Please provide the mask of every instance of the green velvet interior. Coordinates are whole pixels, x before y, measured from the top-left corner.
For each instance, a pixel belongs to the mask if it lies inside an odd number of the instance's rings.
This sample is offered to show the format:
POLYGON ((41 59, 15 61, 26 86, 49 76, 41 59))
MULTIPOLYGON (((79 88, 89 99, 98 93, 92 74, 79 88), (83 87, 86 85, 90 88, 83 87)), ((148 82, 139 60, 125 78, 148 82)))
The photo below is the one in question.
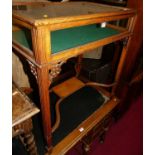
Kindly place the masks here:
MULTIPOLYGON (((90 42, 91 42, 106 38, 119 33, 120 32, 111 28, 102 28, 98 25, 94 24, 93 25, 89 25, 85 26, 76 27, 60 30, 56 30, 58 31, 51 32, 51 41, 52 53, 57 53, 63 50, 69 49, 74 47, 86 44, 90 42)), ((13 33, 13 39, 14 39, 21 44, 26 47, 30 49, 32 49, 32 45, 30 37, 29 39, 30 34, 30 30, 29 32, 25 30, 14 32, 13 33)))
POLYGON ((31 34, 30 30, 27 29, 23 29, 18 31, 13 31, 12 35, 12 39, 16 41, 20 44, 29 49, 32 50, 32 43, 31 34))
POLYGON ((61 117, 59 126, 53 134, 53 144, 54 146, 59 142, 71 132, 80 124, 93 113, 102 105, 104 104, 105 99, 95 88, 88 86, 84 86, 86 87, 83 87, 74 93, 64 99, 60 104, 60 115, 61 117))
POLYGON ((87 43, 102 39, 119 33, 115 30, 110 28, 101 28, 100 26, 96 25, 88 25, 86 26, 76 27, 67 29, 59 30, 52 33, 51 32, 52 42, 52 51, 55 53, 59 52, 59 51, 71 48, 78 46, 83 45, 87 43))

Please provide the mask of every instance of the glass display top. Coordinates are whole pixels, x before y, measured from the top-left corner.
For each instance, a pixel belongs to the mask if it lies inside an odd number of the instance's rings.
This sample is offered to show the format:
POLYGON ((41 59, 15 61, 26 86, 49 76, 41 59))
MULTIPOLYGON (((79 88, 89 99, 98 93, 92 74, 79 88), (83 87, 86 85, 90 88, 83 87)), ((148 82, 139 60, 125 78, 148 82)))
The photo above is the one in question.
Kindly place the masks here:
POLYGON ((72 17, 78 17, 82 16, 83 20, 85 15, 86 18, 95 17, 98 15, 102 16, 115 15, 123 13, 130 10, 131 9, 126 8, 110 6, 106 5, 89 2, 76 2, 58 3, 59 2, 55 3, 50 2, 52 3, 39 4, 33 3, 31 5, 21 6, 18 7, 18 10, 13 10, 13 18, 17 18, 34 24, 37 20, 45 20, 52 19, 53 21, 57 19, 62 19, 63 17, 63 21, 64 23, 64 19, 70 20, 67 18, 72 17))

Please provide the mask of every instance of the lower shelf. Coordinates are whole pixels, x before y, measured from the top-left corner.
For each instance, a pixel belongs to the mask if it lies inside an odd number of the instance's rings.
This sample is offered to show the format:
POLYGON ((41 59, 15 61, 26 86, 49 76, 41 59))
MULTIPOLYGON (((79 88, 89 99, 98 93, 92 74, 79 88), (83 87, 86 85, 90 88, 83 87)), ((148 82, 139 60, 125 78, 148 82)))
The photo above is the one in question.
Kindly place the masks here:
POLYGON ((53 87, 52 90, 55 94, 62 98, 62 97, 66 97, 74 92, 75 92, 81 88, 84 87, 85 84, 81 81, 76 78, 77 77, 73 77, 53 87))
POLYGON ((57 144, 58 143, 71 132, 76 128, 85 120, 90 116, 98 109, 106 103, 108 99, 106 96, 102 96, 96 89, 89 86, 85 86, 80 89, 72 94, 61 101, 59 106, 60 116, 60 124, 58 128, 55 131, 52 136, 53 138, 53 145, 57 144))
POLYGON ((60 123, 57 129, 53 132, 52 136, 53 148, 52 155, 55 154, 64 154, 70 149, 78 142, 84 137, 95 127, 114 109, 119 102, 119 101, 115 96, 111 99, 94 88, 90 86, 84 86, 80 88, 76 91, 64 98, 60 103, 59 107, 60 119, 60 123))
POLYGON ((53 147, 52 155, 59 154, 64 154, 68 151, 77 143, 85 136, 99 123, 104 119, 104 117, 114 109, 119 102, 119 100, 115 98, 114 98, 110 100, 98 109, 84 121, 80 124, 72 131, 65 137, 60 141, 53 147))

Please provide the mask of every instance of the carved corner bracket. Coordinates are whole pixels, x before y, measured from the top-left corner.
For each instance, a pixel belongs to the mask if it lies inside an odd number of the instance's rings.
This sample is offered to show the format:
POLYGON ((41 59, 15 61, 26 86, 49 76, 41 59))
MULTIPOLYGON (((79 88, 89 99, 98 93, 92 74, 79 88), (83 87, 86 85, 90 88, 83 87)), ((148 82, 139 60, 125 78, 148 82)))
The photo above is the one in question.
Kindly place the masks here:
POLYGON ((61 71, 61 66, 67 61, 61 61, 50 65, 49 68, 49 76, 50 84, 52 82, 55 77, 57 77, 57 76, 61 71))
MULTIPOLYGON (((59 62, 50 64, 48 68, 49 72, 49 84, 51 84, 51 83, 56 76, 57 78, 57 76, 61 71, 61 66, 67 61, 61 61, 59 62)), ((37 70, 37 66, 31 62, 32 61, 27 60, 31 70, 31 72, 35 77, 37 81, 38 79, 37 70)))

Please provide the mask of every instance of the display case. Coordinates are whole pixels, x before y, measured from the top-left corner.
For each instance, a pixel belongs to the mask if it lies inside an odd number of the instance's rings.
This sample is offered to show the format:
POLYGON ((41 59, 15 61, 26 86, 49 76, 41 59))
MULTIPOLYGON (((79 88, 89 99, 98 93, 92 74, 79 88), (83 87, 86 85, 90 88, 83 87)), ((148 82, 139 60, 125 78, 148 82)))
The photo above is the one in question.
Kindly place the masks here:
POLYGON ((115 92, 118 85, 130 40, 131 39, 136 19, 136 11, 128 8, 116 7, 88 2, 68 2, 64 3, 54 2, 42 3, 27 3, 19 4, 13 12, 13 49, 22 56, 29 63, 31 71, 35 77, 38 85, 44 135, 46 142, 48 148, 52 148, 52 154, 64 154, 79 141, 81 140, 103 121, 106 116, 118 105, 119 99, 115 96, 115 92), (81 55, 90 50, 119 40, 123 41, 123 47, 117 68, 113 84, 108 84, 86 83, 78 79, 78 75, 51 88, 51 84, 54 78, 60 73, 62 65, 70 58, 80 56, 80 58, 76 68, 78 73, 80 70, 80 61, 82 61, 82 57, 81 55), (107 23, 110 21, 116 21, 121 19, 128 19, 128 23, 125 27, 121 27, 107 23), (60 97, 56 104, 52 104, 53 101, 51 93, 53 93, 60 97), (56 109, 55 120, 53 121, 52 111, 49 109, 56 109), (102 86, 107 87, 112 87, 111 91, 108 92, 102 88, 102 86))

